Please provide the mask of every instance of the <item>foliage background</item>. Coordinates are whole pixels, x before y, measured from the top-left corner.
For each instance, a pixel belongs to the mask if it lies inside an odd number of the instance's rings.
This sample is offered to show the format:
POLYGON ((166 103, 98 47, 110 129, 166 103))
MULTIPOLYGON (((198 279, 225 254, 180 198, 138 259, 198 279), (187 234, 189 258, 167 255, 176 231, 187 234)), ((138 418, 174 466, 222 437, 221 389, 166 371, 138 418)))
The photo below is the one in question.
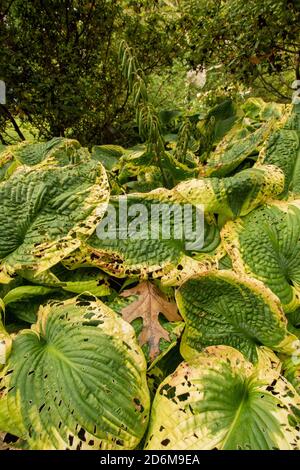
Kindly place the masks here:
POLYGON ((133 50, 146 77, 151 101, 157 110, 182 108, 197 109, 207 103, 214 104, 223 96, 243 97, 245 93, 288 103, 291 98, 291 85, 294 79, 299 77, 300 23, 299 0, 269 0, 265 1, 219 0, 215 1, 189 0, 28 0, 2 0, 0 6, 0 78, 7 84, 7 104, 0 109, 0 139, 3 144, 33 136, 45 140, 55 136, 75 137, 83 144, 121 143, 125 146, 139 141, 134 119, 134 105, 130 96, 127 82, 122 75, 118 58, 119 45, 123 39, 133 50), (186 79, 188 70, 204 70, 208 70, 206 87, 201 88, 186 79))

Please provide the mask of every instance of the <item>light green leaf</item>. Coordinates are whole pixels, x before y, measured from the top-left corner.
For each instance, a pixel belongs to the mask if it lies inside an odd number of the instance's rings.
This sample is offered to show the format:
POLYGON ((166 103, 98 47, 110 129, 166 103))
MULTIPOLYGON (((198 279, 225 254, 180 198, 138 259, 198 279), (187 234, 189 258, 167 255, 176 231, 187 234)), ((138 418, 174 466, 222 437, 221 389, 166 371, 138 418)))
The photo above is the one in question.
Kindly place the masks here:
POLYGON ((60 137, 55 137, 49 141, 39 143, 24 141, 15 145, 8 146, 0 156, 0 168, 4 168, 6 165, 6 178, 10 177, 18 167, 24 165, 32 167, 37 165, 45 161, 51 162, 56 161, 56 164, 65 165, 69 164, 71 162, 73 163, 90 160, 90 155, 87 149, 81 147, 78 141, 72 139, 68 139, 60 137), (7 167, 8 162, 10 166, 7 167))
POLYGON ((147 426, 149 407, 149 394, 146 382, 146 362, 137 342, 132 327, 111 310, 99 301, 88 302, 78 298, 59 303, 52 303, 40 309, 37 323, 29 330, 24 330, 15 337, 9 362, 1 373, 0 430, 14 434, 27 442, 27 447, 31 449, 134 449, 141 439, 147 426))
POLYGON ((119 158, 127 152, 123 147, 115 145, 102 145, 100 146, 94 146, 91 153, 92 159, 102 163, 106 170, 111 171, 118 162, 119 158))
POLYGON ((286 357, 282 357, 282 368, 283 374, 290 383, 294 386, 298 393, 299 395, 300 393, 300 357, 296 356, 284 356, 286 357))
POLYGON ((238 134, 235 126, 232 130, 232 136, 230 133, 226 139, 219 144, 216 149, 211 155, 204 169, 206 176, 214 176, 221 177, 226 176, 234 170, 248 157, 255 151, 259 150, 271 131, 272 126, 274 126, 274 121, 271 121, 263 125, 253 133, 249 133, 242 137, 236 138, 238 134), (228 140, 230 134, 233 141, 228 140))
POLYGON ((244 359, 240 353, 232 348, 224 346, 208 348, 192 362, 180 364, 174 373, 165 379, 159 388, 153 404, 145 450, 210 450, 214 449, 225 450, 299 450, 299 425, 300 397, 292 386, 280 374, 277 367, 272 367, 272 362, 265 359, 255 367, 244 359))
POLYGON ((59 270, 55 271, 57 275, 62 283, 62 288, 66 291, 75 293, 79 294, 88 293, 94 296, 99 297, 105 296, 110 294, 111 290, 107 282, 108 276, 97 268, 82 268, 72 271, 73 270, 62 269, 62 266, 59 270))
MULTIPOLYGON (((2 321, 2 312, 0 315, 0 369, 6 364, 9 356, 11 352, 12 343, 12 339, 11 337, 4 327, 2 321)), ((4 305, 2 299, 0 299, 0 308, 3 313, 4 310, 4 305)))
POLYGON ((282 192, 284 184, 284 176, 281 170, 277 167, 273 165, 263 165, 253 168, 244 170, 231 177, 223 178, 203 178, 196 180, 185 181, 181 183, 168 193, 178 200, 183 200, 195 205, 203 205, 206 212, 215 213, 225 215, 230 218, 245 215, 270 198, 282 192))

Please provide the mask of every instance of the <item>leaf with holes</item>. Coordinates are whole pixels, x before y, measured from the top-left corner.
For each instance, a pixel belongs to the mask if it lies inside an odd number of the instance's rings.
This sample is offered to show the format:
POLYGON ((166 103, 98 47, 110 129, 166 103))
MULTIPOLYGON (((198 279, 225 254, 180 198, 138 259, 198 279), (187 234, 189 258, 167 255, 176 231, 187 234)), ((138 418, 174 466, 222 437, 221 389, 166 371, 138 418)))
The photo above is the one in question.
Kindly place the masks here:
POLYGON ((181 344, 181 353, 185 360, 190 360, 199 351, 208 346, 221 344, 231 346, 241 351, 245 357, 253 362, 257 362, 257 346, 264 345, 274 350, 291 354, 300 354, 300 343, 296 336, 287 331, 287 322, 278 298, 262 283, 254 279, 240 276, 229 270, 223 271, 213 272, 190 279, 177 291, 176 299, 179 310, 185 321, 186 325, 181 344))
POLYGON ((60 303, 52 303, 40 309, 37 322, 30 330, 24 330, 16 336, 13 342, 12 352, 7 364, 1 373, 0 430, 16 435, 25 442, 28 449, 132 449, 136 447, 144 434, 147 425, 149 408, 149 394, 146 382, 146 363, 131 326, 100 301, 86 301, 76 298, 60 303))
POLYGON ((275 359, 268 361, 264 358, 256 367, 244 359, 241 353, 229 346, 209 347, 190 363, 182 362, 174 373, 165 379, 158 390, 153 404, 148 434, 145 447, 146 450, 210 450, 214 449, 225 450, 299 450, 300 397, 291 384, 280 375, 275 359))
POLYGON ((25 141, 15 145, 7 146, 4 151, 0 154, 0 181, 7 179, 21 166, 28 166, 33 167, 47 160, 48 162, 53 161, 60 165, 66 165, 71 162, 75 163, 87 161, 91 158, 88 150, 81 147, 78 141, 61 137, 57 137, 43 143, 36 143, 25 141))
POLYGON ((72 254, 64 263, 67 267, 74 268, 82 266, 95 266, 117 277, 134 276, 138 275, 142 278, 160 277, 169 276, 172 282, 178 284, 181 280, 202 269, 207 269, 206 263, 215 262, 209 255, 202 264, 192 257, 195 252, 205 254, 215 249, 218 245, 220 240, 219 231, 213 216, 209 215, 204 217, 202 211, 191 205, 188 208, 188 217, 185 217, 186 211, 184 201, 177 202, 175 194, 173 202, 168 199, 168 190, 163 189, 147 194, 140 193, 110 198, 109 210, 97 228, 96 232, 83 244, 78 252, 72 254), (122 219, 128 215, 127 221, 122 219))

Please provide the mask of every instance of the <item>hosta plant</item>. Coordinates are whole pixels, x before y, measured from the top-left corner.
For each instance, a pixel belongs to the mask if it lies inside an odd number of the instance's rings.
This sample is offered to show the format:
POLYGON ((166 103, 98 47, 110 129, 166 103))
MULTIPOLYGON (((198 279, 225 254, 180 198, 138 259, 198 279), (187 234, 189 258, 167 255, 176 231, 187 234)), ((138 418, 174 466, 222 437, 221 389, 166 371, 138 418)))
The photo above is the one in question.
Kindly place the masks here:
POLYGON ((179 118, 174 135, 167 135, 166 113, 160 116, 151 108, 139 69, 132 69, 132 51, 124 45, 123 73, 131 79, 130 90, 135 93, 139 132, 147 141, 129 149, 113 145, 95 146, 91 152, 76 141, 59 137, 43 143, 24 142, 0 150, 0 445, 28 449, 58 449, 129 450, 137 448, 168 450, 215 449, 299 449, 300 435, 299 365, 300 361, 300 206, 299 201, 300 163, 300 106, 266 103, 253 98, 238 106, 226 101, 201 116, 172 112, 168 115, 179 118), (184 231, 180 233, 178 216, 189 205, 192 216, 185 220, 184 231), (129 215, 126 222, 120 217, 125 203, 129 215), (152 211, 156 216, 149 220, 140 214, 152 211))

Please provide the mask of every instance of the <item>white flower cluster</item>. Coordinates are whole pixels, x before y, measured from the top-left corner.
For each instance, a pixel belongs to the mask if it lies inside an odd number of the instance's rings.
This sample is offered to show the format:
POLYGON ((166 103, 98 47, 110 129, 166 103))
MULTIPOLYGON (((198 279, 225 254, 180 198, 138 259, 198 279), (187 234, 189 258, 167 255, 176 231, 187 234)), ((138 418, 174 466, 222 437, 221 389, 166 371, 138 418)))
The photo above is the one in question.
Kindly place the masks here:
POLYGON ((196 88, 200 88, 200 89, 204 87, 206 82, 207 74, 206 70, 201 68, 197 68, 196 70, 189 70, 187 73, 186 78, 186 82, 188 86, 195 86, 196 88))

